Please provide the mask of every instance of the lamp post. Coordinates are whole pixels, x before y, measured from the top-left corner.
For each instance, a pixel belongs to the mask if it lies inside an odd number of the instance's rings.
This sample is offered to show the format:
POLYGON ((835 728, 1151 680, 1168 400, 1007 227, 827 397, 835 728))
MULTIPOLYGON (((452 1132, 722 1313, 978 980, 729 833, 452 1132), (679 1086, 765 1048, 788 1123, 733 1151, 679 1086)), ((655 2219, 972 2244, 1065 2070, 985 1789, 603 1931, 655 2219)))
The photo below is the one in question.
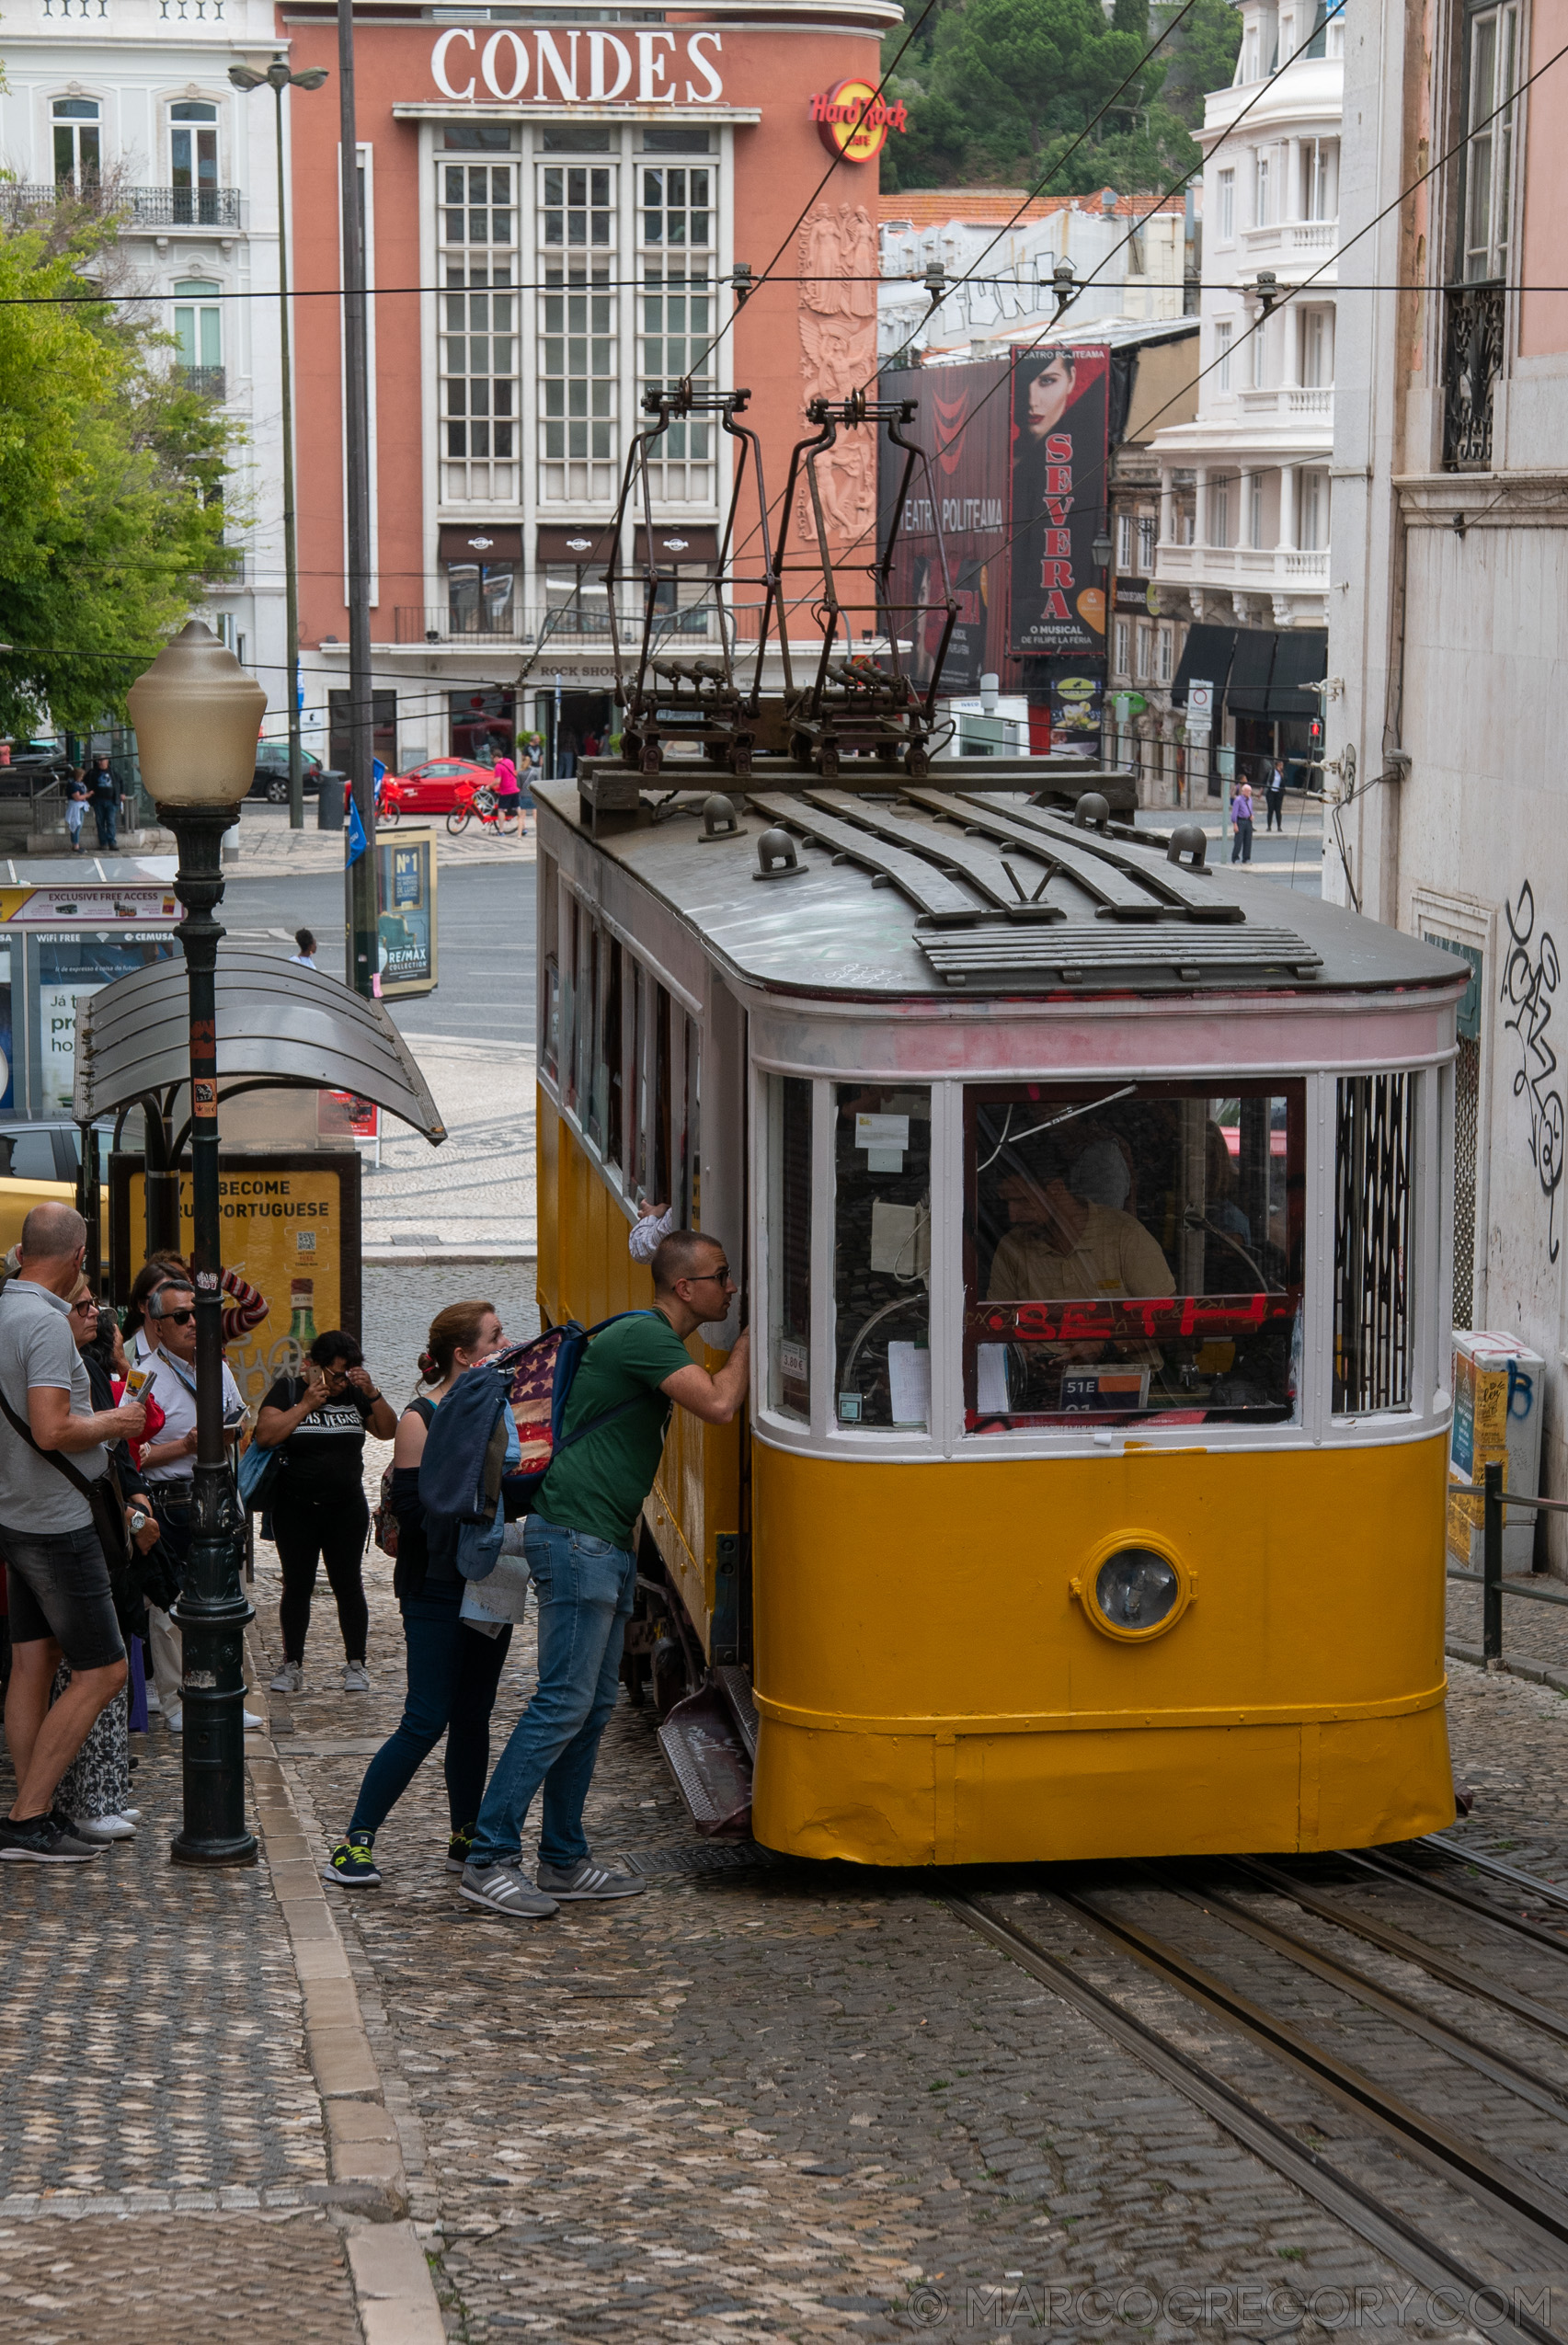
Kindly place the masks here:
MULTIPOLYGON (((1102 521, 1091 544, 1091 563, 1101 574, 1106 651, 1106 681, 1108 686, 1110 670, 1109 654, 1112 646, 1112 599, 1110 573, 1114 549, 1110 531, 1111 509, 1107 506, 1102 521)), ((1103 768, 1110 763, 1105 746, 1108 692, 1103 690, 1100 717, 1099 738, 1100 762, 1103 768)))
POLYGON ((247 93, 265 84, 272 89, 275 101, 276 158, 278 190, 283 514, 287 642, 290 827, 296 830, 303 828, 303 768, 299 700, 298 613, 285 168, 281 98, 285 87, 318 90, 328 76, 326 68, 313 68, 295 74, 280 58, 261 74, 241 64, 229 68, 229 80, 238 89, 247 93))
POLYGON ((253 780, 256 738, 266 694, 203 623, 193 619, 130 689, 128 700, 143 779, 178 848, 175 891, 187 912, 178 932, 188 970, 198 1445, 194 1467, 196 1530, 176 1616, 184 1641, 183 1825, 170 1849, 175 1861, 211 1866, 251 1863, 258 1849, 244 1815, 243 1629, 254 1614, 242 1590, 240 1525, 225 1450, 223 1425, 215 966, 222 928, 213 914, 223 894, 220 844, 253 780))

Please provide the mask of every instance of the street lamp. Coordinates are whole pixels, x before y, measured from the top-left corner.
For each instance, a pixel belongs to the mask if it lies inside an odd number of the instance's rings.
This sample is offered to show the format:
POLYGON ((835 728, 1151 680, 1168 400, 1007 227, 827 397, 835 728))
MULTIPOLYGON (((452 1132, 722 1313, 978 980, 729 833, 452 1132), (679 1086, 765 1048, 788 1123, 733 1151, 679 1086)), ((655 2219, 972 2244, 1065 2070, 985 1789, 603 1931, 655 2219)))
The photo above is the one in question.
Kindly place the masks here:
POLYGON ((281 97, 285 88, 292 86, 309 91, 318 90, 328 77, 326 68, 312 68, 295 74, 280 58, 261 74, 242 64, 229 67, 229 79, 235 87, 247 93, 266 84, 274 93, 278 191, 283 515, 287 643, 290 828, 303 828, 303 768, 299 702, 298 614, 285 180, 281 97))
POLYGON ((196 1530, 176 1616, 184 1641, 183 1825, 170 1849, 175 1861, 211 1866, 253 1863, 258 1849, 244 1815, 243 1629, 254 1613, 241 1588, 240 1526, 224 1449, 214 964, 223 930, 213 914, 223 894, 220 844, 253 780, 256 738, 266 703, 265 692, 200 621, 191 620, 132 687, 127 697, 143 781, 177 844, 175 890, 187 913, 178 932, 188 970, 198 1445, 194 1467, 196 1530))

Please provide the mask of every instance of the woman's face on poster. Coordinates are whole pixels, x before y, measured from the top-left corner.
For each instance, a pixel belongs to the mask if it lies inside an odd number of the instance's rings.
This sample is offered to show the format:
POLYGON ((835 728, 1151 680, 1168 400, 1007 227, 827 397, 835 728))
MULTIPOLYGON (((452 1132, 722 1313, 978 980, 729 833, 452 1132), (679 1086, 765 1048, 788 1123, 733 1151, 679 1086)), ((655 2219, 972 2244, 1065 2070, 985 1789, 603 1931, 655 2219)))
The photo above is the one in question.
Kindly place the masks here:
POLYGON ((1030 380, 1027 391, 1026 429, 1032 440, 1040 440, 1055 429, 1074 393, 1074 374, 1065 358, 1059 355, 1052 358, 1046 367, 1030 380))

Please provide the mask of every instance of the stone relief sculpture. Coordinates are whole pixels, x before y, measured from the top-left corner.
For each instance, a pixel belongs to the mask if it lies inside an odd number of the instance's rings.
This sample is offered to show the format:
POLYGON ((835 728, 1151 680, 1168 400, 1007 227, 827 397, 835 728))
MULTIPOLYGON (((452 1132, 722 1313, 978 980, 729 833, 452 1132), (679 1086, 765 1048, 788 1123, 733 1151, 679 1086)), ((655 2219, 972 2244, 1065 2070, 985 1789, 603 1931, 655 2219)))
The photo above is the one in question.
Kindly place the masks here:
MULTIPOLYGON (((808 216, 797 242, 801 282, 799 317, 804 403, 818 395, 840 399, 875 377, 878 232, 865 206, 846 201, 820 206, 808 216)), ((873 528, 875 509, 876 440, 868 429, 843 434, 818 467, 825 517, 835 538, 850 538, 873 528)), ((814 537, 814 521, 808 498, 797 505, 796 527, 803 540, 814 537)))

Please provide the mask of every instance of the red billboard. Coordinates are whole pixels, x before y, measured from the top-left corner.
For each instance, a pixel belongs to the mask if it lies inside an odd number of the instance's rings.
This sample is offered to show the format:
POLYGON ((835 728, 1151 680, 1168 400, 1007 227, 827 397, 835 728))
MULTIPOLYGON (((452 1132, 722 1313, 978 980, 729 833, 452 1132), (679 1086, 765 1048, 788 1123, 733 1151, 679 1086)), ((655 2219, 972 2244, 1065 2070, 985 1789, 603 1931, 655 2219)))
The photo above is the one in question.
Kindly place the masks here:
POLYGON ((943 671, 943 694, 973 692, 984 672, 1000 672, 1006 642, 1005 599, 1008 515, 1006 486, 1009 440, 1008 360, 884 372, 879 395, 917 400, 920 413, 908 436, 932 453, 934 507, 918 469, 900 514, 893 510, 902 468, 897 449, 884 442, 879 455, 879 543, 885 550, 896 518, 900 525, 890 587, 898 635, 912 643, 908 663, 917 684, 928 684, 945 615, 937 544, 938 525, 959 611, 943 671))
POLYGON ((1107 504, 1109 348, 1101 344, 1014 349, 1011 406, 1012 651, 1020 656, 1103 658, 1105 648, 1104 578, 1093 559, 1092 543, 1104 525, 1107 504))

